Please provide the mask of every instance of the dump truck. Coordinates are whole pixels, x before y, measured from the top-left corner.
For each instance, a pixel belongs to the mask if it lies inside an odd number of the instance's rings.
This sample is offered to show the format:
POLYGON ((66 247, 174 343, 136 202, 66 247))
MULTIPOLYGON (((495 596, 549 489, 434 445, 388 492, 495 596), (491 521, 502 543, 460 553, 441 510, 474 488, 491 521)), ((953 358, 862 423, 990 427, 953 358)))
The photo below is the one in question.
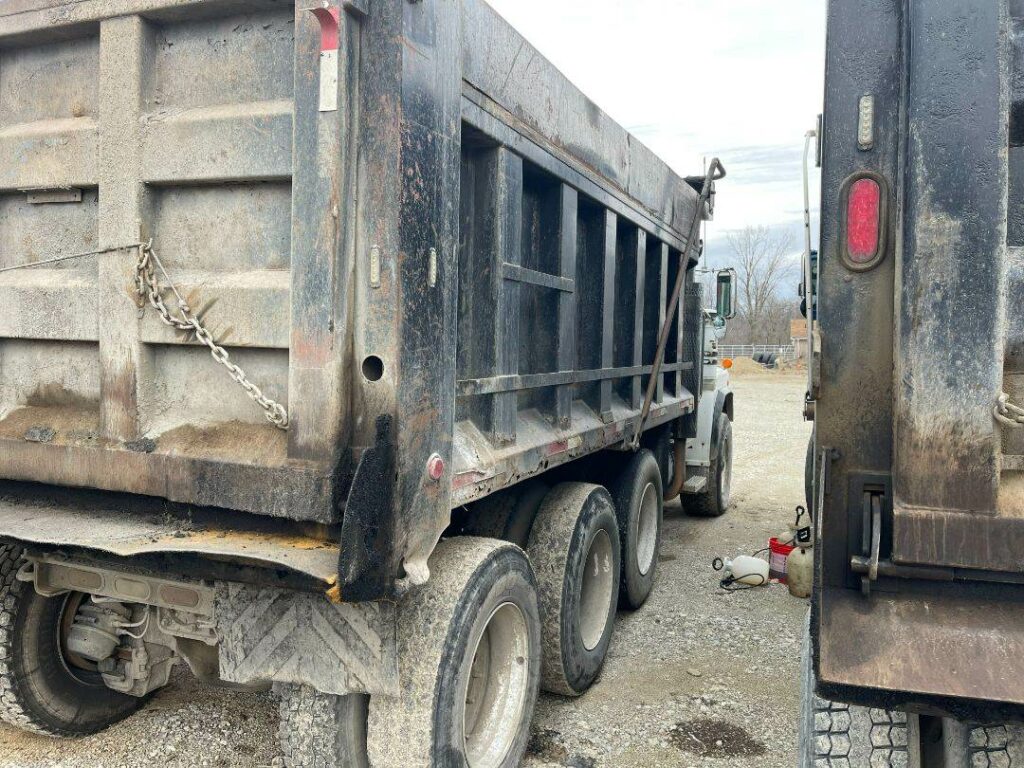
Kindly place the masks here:
POLYGON ((1024 418, 1022 341, 1024 241, 1024 4, 1016 0, 832 0, 828 5, 825 101, 821 135, 822 187, 817 310, 820 348, 807 404, 816 428, 812 453, 816 572, 804 676, 800 766, 1011 766, 1024 762, 1024 677, 1024 418))
POLYGON ((9 0, 0 14, 0 719, 35 732, 65 738, 99 731, 133 712, 183 663, 201 680, 241 688, 274 689, 281 698, 281 747, 286 765, 513 767, 523 756, 539 687, 568 696, 583 694, 601 671, 618 607, 638 609, 650 593, 657 569, 663 504, 686 480, 685 450, 701 395, 700 225, 712 215, 720 162, 698 177, 680 177, 590 101, 482 0, 9 0))

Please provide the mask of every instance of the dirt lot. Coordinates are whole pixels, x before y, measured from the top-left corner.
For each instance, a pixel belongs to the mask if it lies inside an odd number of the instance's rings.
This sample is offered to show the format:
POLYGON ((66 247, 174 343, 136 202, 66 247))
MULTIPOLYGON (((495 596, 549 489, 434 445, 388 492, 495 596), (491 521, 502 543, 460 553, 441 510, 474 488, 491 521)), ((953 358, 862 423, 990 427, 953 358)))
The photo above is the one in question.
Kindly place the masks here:
MULTIPOLYGON (((544 696, 540 703, 527 767, 564 766, 571 768, 638 767, 792 768, 795 763, 799 638, 807 602, 795 599, 780 585, 729 594, 720 590, 710 563, 716 555, 732 556, 764 547, 769 537, 784 528, 802 498, 802 466, 810 428, 800 417, 805 380, 793 374, 737 376, 733 507, 725 517, 714 520, 688 519, 676 503, 667 510, 659 582, 649 603, 637 614, 620 616, 607 664, 599 683, 579 701, 544 696)), ((269 695, 244 694, 204 688, 180 672, 171 686, 154 697, 137 715, 100 736, 67 743, 34 737, 0 726, 0 768, 163 766, 270 766, 275 758, 276 707, 269 695)))

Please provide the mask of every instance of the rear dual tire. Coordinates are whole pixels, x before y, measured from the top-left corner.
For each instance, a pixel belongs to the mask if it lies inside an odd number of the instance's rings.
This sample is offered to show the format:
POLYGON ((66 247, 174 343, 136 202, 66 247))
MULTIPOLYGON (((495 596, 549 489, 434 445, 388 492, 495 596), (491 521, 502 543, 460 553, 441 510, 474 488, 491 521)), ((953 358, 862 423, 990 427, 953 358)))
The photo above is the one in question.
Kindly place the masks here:
POLYGON ((440 543, 430 559, 431 580, 405 597, 399 606, 398 651, 402 689, 398 697, 373 696, 369 704, 368 753, 376 768, 515 768, 526 751, 540 677, 541 623, 532 568, 520 549, 510 544, 488 539, 458 538, 440 543))
POLYGON ((662 476, 657 459, 650 450, 642 449, 632 456, 609 489, 615 504, 622 550, 619 601, 621 607, 633 610, 640 609, 652 591, 656 575, 663 523, 663 497, 662 476))
POLYGON ((808 624, 805 629, 801 658, 801 716, 799 725, 798 768, 995 768, 1009 768, 1024 764, 1024 725, 971 726, 949 719, 928 718, 889 709, 864 707, 826 700, 814 694, 816 685, 808 624))
POLYGON ((274 686, 280 698, 279 705, 280 722, 279 729, 280 745, 285 768, 370 768, 366 750, 367 720, 369 696, 356 694, 341 696, 322 693, 308 686, 294 685, 274 686))
POLYGON ((579 696, 591 686, 601 671, 613 630, 620 579, 620 551, 619 528, 613 501, 605 488, 587 483, 564 483, 552 489, 542 503, 530 534, 528 554, 536 576, 541 609, 543 658, 542 685, 546 691, 566 696, 579 696))

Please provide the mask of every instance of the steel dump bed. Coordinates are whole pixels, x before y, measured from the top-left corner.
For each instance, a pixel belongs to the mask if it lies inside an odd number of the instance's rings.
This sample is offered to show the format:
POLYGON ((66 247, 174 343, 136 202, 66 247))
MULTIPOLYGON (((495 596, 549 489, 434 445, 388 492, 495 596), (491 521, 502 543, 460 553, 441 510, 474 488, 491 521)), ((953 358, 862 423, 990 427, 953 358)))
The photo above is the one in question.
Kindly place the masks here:
POLYGON ((821 384, 816 408, 821 541, 814 627, 819 678, 833 698, 932 705, 957 713, 974 704, 973 717, 994 717, 987 704, 1024 706, 1024 434, 1013 407, 1024 403, 1024 226, 1024 3, 915 0, 908 2, 830 1, 823 163, 821 306, 821 384), (882 191, 876 254, 860 253, 851 233, 857 184, 882 191))
MULTIPOLYGON (((596 107, 483 2, 205 0, 9 0, 0 5, 0 479, 156 497, 178 503, 329 525, 342 525, 340 577, 354 597, 381 594, 399 572, 418 579, 452 509, 589 452, 620 443, 634 431, 672 283, 694 263, 681 259, 699 193, 596 107), (173 318, 185 306, 199 325, 183 330, 162 320, 153 293, 173 318)), ((700 359, 695 305, 681 302, 647 427, 656 427, 693 410, 700 359)), ((0 536, 19 538, 18 507, 7 500, 0 536)))

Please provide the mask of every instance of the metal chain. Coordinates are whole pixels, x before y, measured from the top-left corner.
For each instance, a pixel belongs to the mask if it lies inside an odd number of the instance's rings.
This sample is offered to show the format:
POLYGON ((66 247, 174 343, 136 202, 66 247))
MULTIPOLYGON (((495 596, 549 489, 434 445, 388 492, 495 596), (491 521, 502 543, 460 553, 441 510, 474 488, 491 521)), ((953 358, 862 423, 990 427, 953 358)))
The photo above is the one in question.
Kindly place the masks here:
POLYGON ((265 396, 260 388, 249 379, 242 368, 232 362, 226 349, 215 342, 210 333, 192 312, 190 307, 170 278, 153 248, 151 240, 138 246, 139 255, 137 260, 135 278, 136 289, 141 301, 147 301, 157 311, 162 322, 172 328, 193 333, 198 340, 208 347, 213 359, 225 367, 233 380, 243 388, 248 396, 264 410, 267 419, 279 429, 287 430, 289 425, 289 414, 283 405, 265 396), (167 306, 162 297, 163 290, 160 286, 155 272, 159 270, 177 301, 178 312, 176 317, 167 306))
POLYGON ((151 241, 101 249, 0 268, 0 272, 28 269, 108 253, 138 249, 135 277, 136 290, 140 300, 140 308, 145 306, 146 301, 157 310, 163 323, 176 329, 193 333, 198 340, 208 347, 213 358, 227 369, 232 379, 242 387, 250 398, 264 410, 267 420, 282 430, 288 430, 289 416, 284 406, 264 395, 261 389, 248 378, 243 369, 232 362, 226 349, 215 342, 210 333, 195 315, 171 279, 153 248, 151 241), (178 315, 174 316, 164 302, 154 266, 160 271, 169 289, 177 299, 178 315))
POLYGON ((993 411, 993 415, 1000 423, 1012 428, 1019 428, 1024 427, 1024 408, 1021 407, 1009 401, 1009 395, 1006 393, 1002 393, 997 400, 997 403, 993 411))

